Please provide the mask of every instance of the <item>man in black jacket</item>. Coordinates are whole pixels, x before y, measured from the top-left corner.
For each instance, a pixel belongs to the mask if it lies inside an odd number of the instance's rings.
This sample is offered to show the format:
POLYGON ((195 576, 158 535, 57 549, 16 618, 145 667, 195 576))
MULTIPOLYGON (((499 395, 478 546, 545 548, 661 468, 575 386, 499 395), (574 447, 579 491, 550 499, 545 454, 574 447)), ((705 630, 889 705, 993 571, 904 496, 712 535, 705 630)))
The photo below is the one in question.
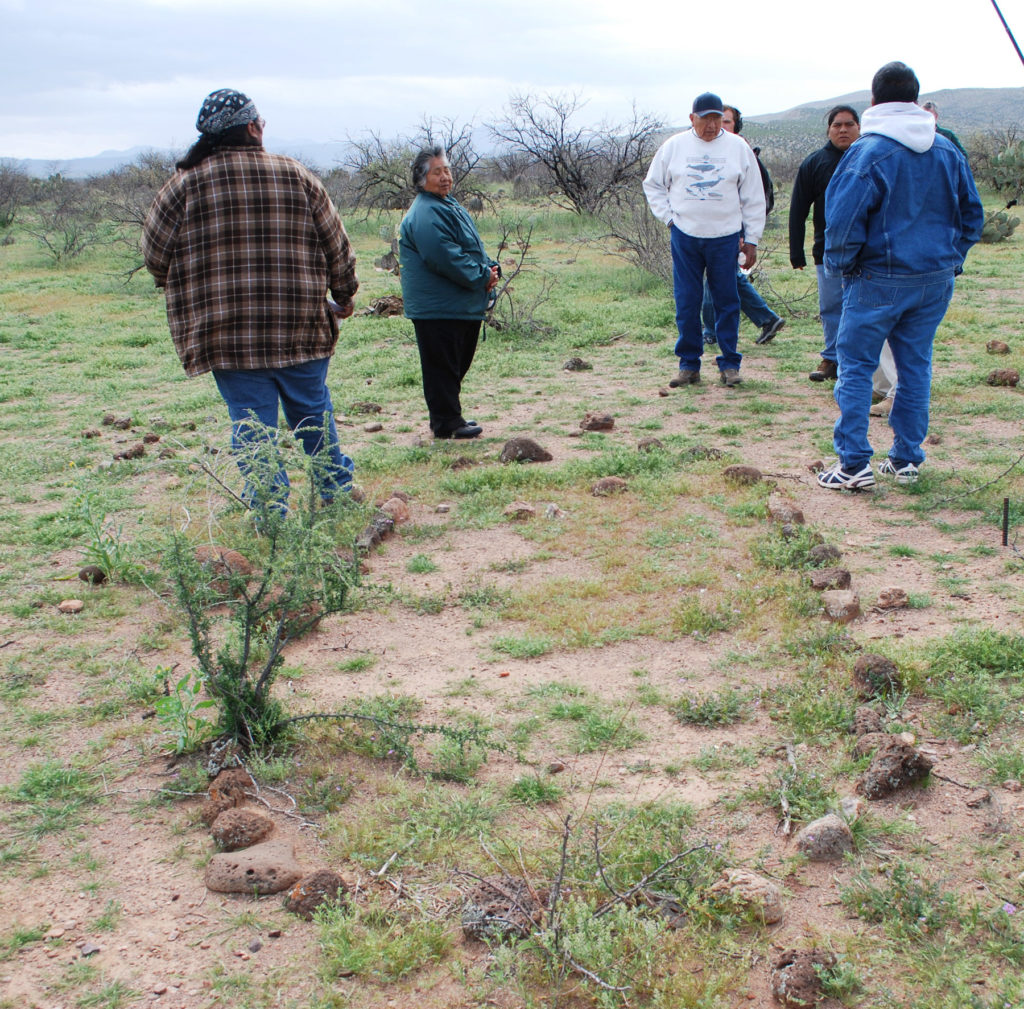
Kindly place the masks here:
POLYGON ((817 273, 819 308, 824 334, 824 347, 818 368, 809 375, 810 380, 818 382, 837 379, 837 361, 836 342, 842 309, 842 278, 826 276, 823 265, 825 230, 825 192, 842 156, 860 135, 860 123, 858 113, 848 105, 837 105, 828 112, 828 140, 824 147, 807 157, 799 168, 791 196, 789 223, 789 245, 791 266, 799 271, 806 266, 805 248, 805 226, 808 213, 813 205, 813 238, 812 254, 817 273))

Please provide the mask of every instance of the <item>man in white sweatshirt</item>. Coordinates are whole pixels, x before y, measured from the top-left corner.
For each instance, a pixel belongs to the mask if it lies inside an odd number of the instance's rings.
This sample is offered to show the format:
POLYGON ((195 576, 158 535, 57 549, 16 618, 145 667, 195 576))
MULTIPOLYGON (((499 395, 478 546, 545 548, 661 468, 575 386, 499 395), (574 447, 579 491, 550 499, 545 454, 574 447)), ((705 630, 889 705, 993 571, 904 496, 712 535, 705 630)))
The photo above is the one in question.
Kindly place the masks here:
POLYGON ((678 339, 675 349, 680 371, 668 384, 673 387, 700 383, 701 360, 704 347, 700 316, 705 274, 716 310, 716 340, 721 353, 716 359, 722 383, 730 387, 739 385, 741 356, 737 350, 740 309, 736 281, 737 256, 743 269, 752 269, 765 221, 765 196, 755 154, 743 139, 722 129, 723 105, 718 95, 705 92, 694 99, 690 130, 671 137, 657 151, 643 184, 650 211, 670 229, 678 339))

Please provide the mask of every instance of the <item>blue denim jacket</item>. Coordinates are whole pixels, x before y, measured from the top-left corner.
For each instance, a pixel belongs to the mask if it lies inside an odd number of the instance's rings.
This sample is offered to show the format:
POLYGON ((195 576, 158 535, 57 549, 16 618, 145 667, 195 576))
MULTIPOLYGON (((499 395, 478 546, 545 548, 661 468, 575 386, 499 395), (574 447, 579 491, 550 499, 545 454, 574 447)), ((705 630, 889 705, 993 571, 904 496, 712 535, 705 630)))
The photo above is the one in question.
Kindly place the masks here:
POLYGON ((937 135, 930 149, 919 153, 888 136, 873 133, 862 136, 843 156, 826 190, 825 207, 826 230, 824 263, 827 274, 845 276, 869 274, 876 278, 920 282, 922 275, 937 275, 940 279, 960 274, 968 249, 980 239, 984 213, 968 163, 951 142, 937 135))

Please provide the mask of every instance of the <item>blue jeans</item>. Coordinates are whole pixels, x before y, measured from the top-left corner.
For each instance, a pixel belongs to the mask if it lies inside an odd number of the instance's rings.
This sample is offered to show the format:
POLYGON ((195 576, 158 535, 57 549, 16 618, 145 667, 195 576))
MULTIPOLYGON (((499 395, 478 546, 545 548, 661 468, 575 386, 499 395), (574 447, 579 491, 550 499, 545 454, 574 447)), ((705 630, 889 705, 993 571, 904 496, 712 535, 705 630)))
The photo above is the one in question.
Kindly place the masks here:
POLYGON ((232 421, 232 448, 246 483, 242 498, 250 505, 257 502, 260 486, 266 481, 273 504, 283 509, 287 504, 290 482, 276 447, 280 403, 286 420, 308 456, 314 459, 314 481, 322 500, 331 501, 338 493, 350 490, 354 463, 340 449, 331 397, 326 385, 329 357, 279 369, 213 370, 213 376, 232 421), (254 460, 264 458, 273 474, 265 473, 265 479, 253 480, 258 473, 254 460))
POLYGON ((736 350, 740 308, 736 280, 740 233, 718 238, 705 239, 689 236, 671 224, 670 229, 677 330, 680 334, 674 350, 680 361, 680 369, 699 371, 704 347, 701 324, 701 309, 704 280, 706 276, 716 310, 715 335, 721 354, 715 359, 719 369, 739 369, 742 356, 736 350))
MULTIPOLYGON (((764 300, 746 274, 737 269, 737 289, 741 311, 745 314, 752 323, 760 329, 773 322, 777 317, 764 300)), ((702 313, 702 326, 704 336, 709 337, 715 333, 716 317, 715 309, 708 284, 705 281, 703 294, 702 313)))
POLYGON ((824 349, 821 356, 826 360, 837 361, 836 345, 843 308, 843 282, 841 277, 827 275, 823 265, 816 265, 818 289, 819 311, 824 333, 824 349))
POLYGON ((951 299, 954 283, 947 270, 932 274, 895 278, 882 278, 870 275, 847 278, 844 282, 842 315, 837 342, 839 377, 833 392, 841 414, 834 427, 834 447, 846 472, 857 472, 870 461, 873 450, 868 440, 869 414, 872 398, 873 378, 884 342, 888 339, 897 368, 898 384, 889 419, 894 435, 890 458, 919 465, 926 458, 921 448, 928 429, 933 338, 951 299))

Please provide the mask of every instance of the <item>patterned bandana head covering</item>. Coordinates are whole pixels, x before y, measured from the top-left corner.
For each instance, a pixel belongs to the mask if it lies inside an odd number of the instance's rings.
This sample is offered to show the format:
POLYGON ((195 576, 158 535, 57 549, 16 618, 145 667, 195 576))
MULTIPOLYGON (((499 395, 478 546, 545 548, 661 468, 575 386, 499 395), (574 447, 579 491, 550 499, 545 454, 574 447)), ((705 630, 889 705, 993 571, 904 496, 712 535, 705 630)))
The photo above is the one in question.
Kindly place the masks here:
POLYGON ((220 89, 212 93, 204 100, 196 122, 196 128, 201 134, 212 135, 219 134, 233 127, 257 121, 259 116, 254 103, 245 94, 233 89, 220 89))

